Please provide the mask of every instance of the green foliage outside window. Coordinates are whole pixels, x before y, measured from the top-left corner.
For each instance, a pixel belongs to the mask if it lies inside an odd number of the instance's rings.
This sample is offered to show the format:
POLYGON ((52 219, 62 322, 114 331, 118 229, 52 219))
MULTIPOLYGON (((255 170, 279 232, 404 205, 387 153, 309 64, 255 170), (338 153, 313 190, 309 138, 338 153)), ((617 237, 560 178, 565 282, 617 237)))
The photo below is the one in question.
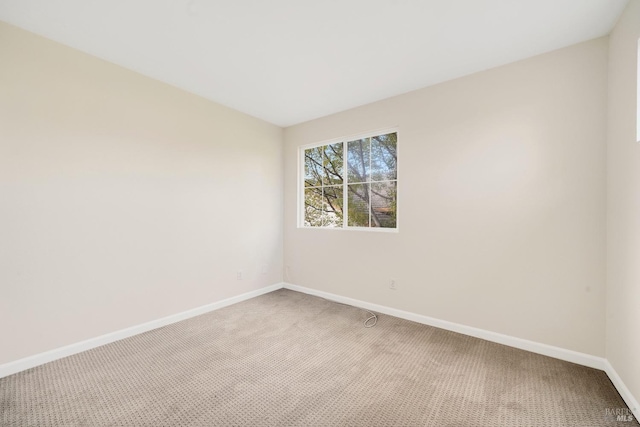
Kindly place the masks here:
POLYGON ((304 225, 311 227, 364 227, 397 228, 397 132, 304 149, 304 225))

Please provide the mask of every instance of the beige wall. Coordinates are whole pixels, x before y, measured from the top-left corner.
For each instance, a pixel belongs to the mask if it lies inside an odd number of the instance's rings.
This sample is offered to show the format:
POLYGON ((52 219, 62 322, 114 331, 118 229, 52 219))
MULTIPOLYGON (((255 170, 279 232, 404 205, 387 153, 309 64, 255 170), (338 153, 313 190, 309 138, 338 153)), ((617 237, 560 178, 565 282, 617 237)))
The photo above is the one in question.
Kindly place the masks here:
POLYGON ((285 265, 289 267, 285 280, 291 283, 433 317, 598 356, 605 354, 605 163, 607 68, 607 38, 602 38, 285 129, 285 265), (296 229, 297 191, 296 180, 298 146, 337 137, 399 125, 400 233, 385 233, 296 229), (398 278, 398 290, 392 291, 387 286, 390 277, 398 278))
MULTIPOLYGON (((608 38, 599 39, 285 129, 284 166, 281 129, 0 22, 0 208, 0 333, 8 340, 0 352, 0 364, 141 323, 281 281, 283 262, 291 283, 603 357, 605 353, 605 162, 608 38), (384 233, 296 229, 297 146, 394 125, 400 128, 400 233, 384 233), (282 234, 283 168, 284 172, 284 262, 282 234), (386 287, 391 276, 398 280, 397 291, 386 287), (236 281, 236 270, 244 270, 245 280, 236 281)), ((634 274, 633 208, 633 158, 628 151, 638 146, 619 142, 609 152, 610 238, 609 298, 607 354, 626 381, 638 367, 626 353, 635 322, 631 324, 634 274)), ((630 128, 614 110, 630 114, 628 59, 629 33, 638 30, 628 11, 611 40, 610 142, 623 141, 630 128), (619 71, 624 79, 612 78, 619 71)))
POLYGON ((193 308, 282 281, 282 129, 0 22, 0 256, 0 364, 193 308), (236 281, 237 269, 244 270, 246 280, 236 281))
POLYGON ((609 101, 607 155, 607 244, 607 358, 636 399, 640 399, 640 143, 636 142, 636 119, 637 105, 636 100, 638 40, 640 36, 640 1, 631 0, 618 24, 610 36, 609 45, 609 101))

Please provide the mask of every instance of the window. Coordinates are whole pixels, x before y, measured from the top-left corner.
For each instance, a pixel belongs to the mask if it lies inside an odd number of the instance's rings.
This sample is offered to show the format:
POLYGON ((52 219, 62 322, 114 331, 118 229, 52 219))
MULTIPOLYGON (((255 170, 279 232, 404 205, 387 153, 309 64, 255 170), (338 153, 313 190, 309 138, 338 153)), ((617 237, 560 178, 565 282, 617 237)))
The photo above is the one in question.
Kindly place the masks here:
POLYGON ((302 177, 301 182, 300 207, 301 227, 312 227, 358 229, 397 230, 397 131, 390 131, 340 140, 335 142, 301 148, 302 177))

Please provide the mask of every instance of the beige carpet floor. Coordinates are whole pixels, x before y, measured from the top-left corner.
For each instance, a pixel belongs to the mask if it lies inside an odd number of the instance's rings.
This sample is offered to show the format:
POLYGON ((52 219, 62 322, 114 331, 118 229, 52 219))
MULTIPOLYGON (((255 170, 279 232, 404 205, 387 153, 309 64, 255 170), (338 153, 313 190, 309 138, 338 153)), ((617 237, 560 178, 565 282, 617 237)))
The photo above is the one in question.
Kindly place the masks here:
POLYGON ((540 426, 638 426, 637 422, 616 422, 607 411, 626 407, 604 372, 381 314, 375 328, 363 328, 366 311, 288 290, 280 290, 226 308, 24 371, 0 380, 0 422, 2 426, 466 426, 540 426))

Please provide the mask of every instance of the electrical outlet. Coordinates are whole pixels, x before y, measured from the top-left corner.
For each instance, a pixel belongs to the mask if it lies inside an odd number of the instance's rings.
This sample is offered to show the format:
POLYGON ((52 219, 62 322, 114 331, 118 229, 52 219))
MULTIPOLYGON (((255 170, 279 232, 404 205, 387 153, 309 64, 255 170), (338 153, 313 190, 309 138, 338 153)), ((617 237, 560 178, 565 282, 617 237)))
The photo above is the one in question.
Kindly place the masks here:
POLYGON ((238 272, 237 270, 237 276, 236 274, 237 280, 243 280, 243 273, 240 269, 238 272))
POLYGON ((389 282, 389 289, 394 290, 396 290, 398 285, 398 283, 397 279, 393 278, 391 278, 389 282))

